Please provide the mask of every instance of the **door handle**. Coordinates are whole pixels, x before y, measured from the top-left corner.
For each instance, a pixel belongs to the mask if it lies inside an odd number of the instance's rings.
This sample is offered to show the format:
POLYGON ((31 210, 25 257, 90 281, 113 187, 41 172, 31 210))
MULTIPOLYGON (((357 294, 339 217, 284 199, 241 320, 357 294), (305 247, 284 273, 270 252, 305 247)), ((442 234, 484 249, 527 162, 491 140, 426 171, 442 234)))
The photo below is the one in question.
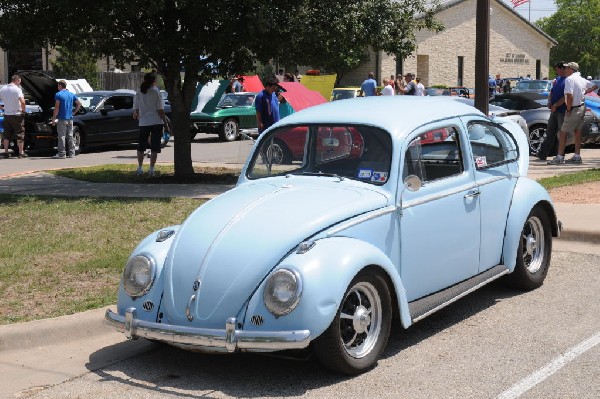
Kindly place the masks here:
POLYGON ((471 190, 463 197, 466 199, 472 199, 477 197, 480 195, 480 191, 478 190, 471 190))

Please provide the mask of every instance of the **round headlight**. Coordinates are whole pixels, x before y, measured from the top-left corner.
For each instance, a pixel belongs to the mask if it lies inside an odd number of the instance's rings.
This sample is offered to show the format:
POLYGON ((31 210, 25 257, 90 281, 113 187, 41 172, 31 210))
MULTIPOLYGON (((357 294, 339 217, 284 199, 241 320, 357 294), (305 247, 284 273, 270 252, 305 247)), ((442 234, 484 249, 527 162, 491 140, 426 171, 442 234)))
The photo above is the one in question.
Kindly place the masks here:
POLYGON ((268 279, 265 286, 263 297, 265 305, 269 311, 276 316, 281 316, 289 313, 298 305, 302 291, 302 284, 300 276, 296 271, 285 269, 281 269, 274 272, 268 279))
POLYGON ((143 255, 137 255, 129 260, 125 268, 123 275, 123 286, 126 292, 132 297, 138 297, 144 295, 149 290, 152 285, 154 280, 156 267, 154 259, 151 257, 143 255))

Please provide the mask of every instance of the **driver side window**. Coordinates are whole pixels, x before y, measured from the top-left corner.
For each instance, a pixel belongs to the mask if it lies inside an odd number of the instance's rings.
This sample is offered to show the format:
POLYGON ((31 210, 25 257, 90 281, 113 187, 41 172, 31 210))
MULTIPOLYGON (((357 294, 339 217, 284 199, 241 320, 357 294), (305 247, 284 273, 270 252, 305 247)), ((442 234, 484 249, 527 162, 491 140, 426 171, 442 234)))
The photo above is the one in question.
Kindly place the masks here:
POLYGON ((405 153, 404 160, 403 179, 410 175, 416 175, 424 182, 431 181, 457 175, 463 172, 462 155, 458 139, 458 133, 455 127, 445 127, 431 130, 420 134, 411 141, 405 153))

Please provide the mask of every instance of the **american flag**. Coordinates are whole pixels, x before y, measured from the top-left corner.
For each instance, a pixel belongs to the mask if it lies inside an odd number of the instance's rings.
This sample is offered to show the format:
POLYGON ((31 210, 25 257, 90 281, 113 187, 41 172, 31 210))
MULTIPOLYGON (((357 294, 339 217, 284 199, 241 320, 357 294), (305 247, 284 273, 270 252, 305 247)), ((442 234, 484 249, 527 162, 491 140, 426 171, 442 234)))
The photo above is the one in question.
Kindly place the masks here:
POLYGON ((514 7, 515 8, 519 6, 528 2, 530 0, 510 0, 514 7))

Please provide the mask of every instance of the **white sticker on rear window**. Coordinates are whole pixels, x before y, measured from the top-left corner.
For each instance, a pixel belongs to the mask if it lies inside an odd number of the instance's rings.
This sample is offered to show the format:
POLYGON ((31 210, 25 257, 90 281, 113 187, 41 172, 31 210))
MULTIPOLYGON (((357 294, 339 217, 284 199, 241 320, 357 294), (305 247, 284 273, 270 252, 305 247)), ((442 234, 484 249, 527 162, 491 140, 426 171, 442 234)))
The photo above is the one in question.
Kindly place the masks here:
POLYGON ((487 160, 485 156, 479 156, 475 157, 475 162, 477 167, 485 167, 487 164, 487 160))

